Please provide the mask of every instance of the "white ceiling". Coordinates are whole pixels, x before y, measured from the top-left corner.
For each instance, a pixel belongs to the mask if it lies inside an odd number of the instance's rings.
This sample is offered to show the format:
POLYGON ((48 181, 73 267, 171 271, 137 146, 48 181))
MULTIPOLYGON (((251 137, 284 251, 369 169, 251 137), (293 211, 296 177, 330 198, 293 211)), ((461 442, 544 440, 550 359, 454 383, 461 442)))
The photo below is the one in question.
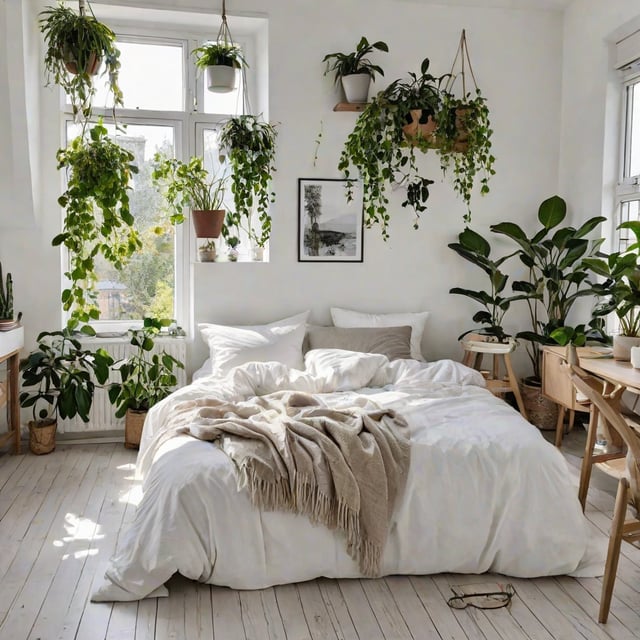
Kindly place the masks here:
MULTIPOLYGON (((563 10, 570 5, 573 0, 407 0, 420 3, 447 5, 454 5, 482 7, 500 7, 520 9, 563 10)), ((406 0, 395 0, 398 1, 408 1, 406 0)))

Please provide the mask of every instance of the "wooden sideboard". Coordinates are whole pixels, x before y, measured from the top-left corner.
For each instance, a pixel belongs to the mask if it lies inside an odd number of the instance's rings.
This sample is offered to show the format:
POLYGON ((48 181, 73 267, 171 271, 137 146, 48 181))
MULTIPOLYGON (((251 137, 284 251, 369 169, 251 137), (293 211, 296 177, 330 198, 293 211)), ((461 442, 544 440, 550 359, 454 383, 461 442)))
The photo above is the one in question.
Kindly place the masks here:
POLYGON ((19 378, 19 365, 20 351, 24 344, 24 330, 22 326, 8 331, 0 332, 0 363, 6 362, 8 376, 7 381, 0 396, 0 406, 7 405, 8 431, 0 435, 0 447, 4 447, 8 443, 13 443, 13 453, 20 454, 20 415, 18 398, 19 378))

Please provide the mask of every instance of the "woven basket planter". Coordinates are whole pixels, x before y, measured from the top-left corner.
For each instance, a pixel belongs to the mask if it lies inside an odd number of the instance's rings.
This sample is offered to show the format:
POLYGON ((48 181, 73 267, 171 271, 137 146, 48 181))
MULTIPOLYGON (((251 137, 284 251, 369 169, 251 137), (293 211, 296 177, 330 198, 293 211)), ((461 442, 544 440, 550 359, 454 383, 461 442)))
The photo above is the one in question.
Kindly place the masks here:
POLYGON ((28 423, 29 429, 29 445, 30 451, 36 455, 42 455, 50 453, 55 450, 55 438, 57 426, 57 421, 52 421, 43 425, 31 421, 28 423))
POLYGON ((407 116, 408 123, 401 128, 407 141, 412 144, 416 144, 419 142, 423 142, 430 146, 436 146, 436 139, 435 134, 436 126, 436 122, 431 115, 426 115, 424 110, 420 109, 412 109, 407 116))
POLYGON ((128 409, 125 416, 125 448, 138 449, 140 444, 141 436, 147 412, 146 410, 138 410, 128 409))
POLYGON ((525 409, 530 422, 535 426, 542 430, 555 430, 558 413, 558 405, 554 402, 543 395, 541 386, 530 385, 522 381, 520 385, 521 393, 525 409))

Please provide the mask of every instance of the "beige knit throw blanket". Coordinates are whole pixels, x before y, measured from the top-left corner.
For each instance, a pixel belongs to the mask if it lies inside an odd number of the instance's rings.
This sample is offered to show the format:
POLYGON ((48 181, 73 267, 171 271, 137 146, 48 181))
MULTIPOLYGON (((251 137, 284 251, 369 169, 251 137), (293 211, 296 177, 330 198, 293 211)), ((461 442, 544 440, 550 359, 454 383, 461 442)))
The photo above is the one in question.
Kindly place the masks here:
POLYGON ((171 419, 173 427, 204 440, 216 441, 238 468, 239 488, 247 487, 253 506, 266 510, 280 510, 306 515, 313 524, 321 524, 345 533, 347 553, 358 563, 361 573, 372 578, 380 574, 380 564, 395 503, 404 490, 410 459, 409 430, 405 421, 391 410, 366 410, 357 406, 339 410, 328 408, 315 396, 304 392, 281 391, 240 402, 230 403, 211 398, 183 402, 176 406, 171 419))

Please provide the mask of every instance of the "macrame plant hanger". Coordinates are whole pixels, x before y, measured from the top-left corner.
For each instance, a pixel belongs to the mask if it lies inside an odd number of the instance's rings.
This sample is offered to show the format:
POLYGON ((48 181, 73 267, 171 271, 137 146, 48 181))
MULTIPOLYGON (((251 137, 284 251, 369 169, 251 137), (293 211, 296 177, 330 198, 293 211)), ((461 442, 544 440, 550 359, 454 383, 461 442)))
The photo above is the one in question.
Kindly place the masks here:
POLYGON ((449 78, 445 87, 445 91, 452 92, 453 86, 459 74, 453 74, 460 58, 460 75, 462 79, 462 89, 463 93, 462 98, 464 99, 468 98, 466 80, 466 71, 465 66, 467 66, 476 92, 478 87, 472 67, 470 59, 468 46, 466 38, 466 32, 464 28, 461 33, 459 44, 449 75, 449 78))
MULTIPOLYGON (((217 43, 227 45, 235 45, 228 24, 226 10, 226 0, 222 0, 222 4, 221 25, 216 39, 217 43)), ((240 64, 240 71, 242 75, 242 114, 245 115, 251 113, 246 74, 246 64, 240 64)))

